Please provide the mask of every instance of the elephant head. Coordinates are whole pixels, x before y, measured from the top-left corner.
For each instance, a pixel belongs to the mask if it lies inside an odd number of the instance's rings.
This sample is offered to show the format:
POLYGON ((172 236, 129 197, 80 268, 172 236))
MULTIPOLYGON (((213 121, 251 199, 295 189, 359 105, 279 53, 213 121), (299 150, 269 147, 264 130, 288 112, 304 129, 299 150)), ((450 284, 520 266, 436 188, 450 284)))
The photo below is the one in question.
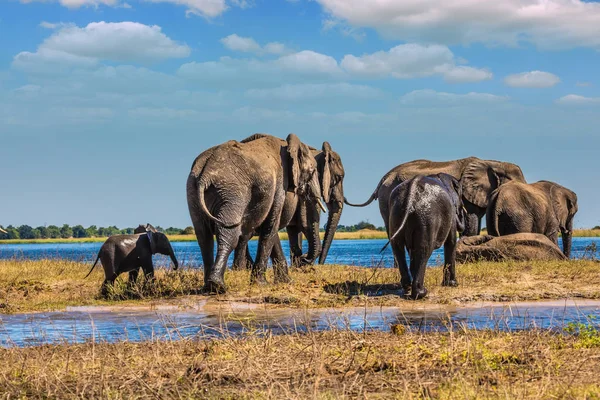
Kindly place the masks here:
POLYGON ((147 229, 145 233, 147 236, 149 241, 152 254, 161 254, 166 255, 170 257, 174 265, 173 269, 177 270, 178 266, 178 262, 176 258, 172 247, 166 235, 162 232, 158 232, 150 225, 151 229, 147 229))
POLYGON ((146 225, 138 225, 138 227, 134 229, 134 234, 143 233, 147 232, 148 231, 157 232, 157 231, 151 224, 147 223, 146 225))
POLYGON ((330 247, 339 223, 344 203, 344 198, 343 181, 345 176, 345 172, 341 158, 338 153, 334 152, 328 142, 323 142, 321 153, 316 157, 321 187, 322 195, 328 210, 328 217, 323 245, 319 259, 319 264, 324 264, 326 260, 330 247))
POLYGON ((473 157, 464 160, 466 163, 460 181, 462 188, 464 204, 468 214, 465 228, 464 235, 470 236, 479 234, 480 226, 477 226, 487 207, 491 193, 501 185, 510 181, 514 181, 526 183, 524 176, 521 169, 518 165, 506 162, 502 162, 493 160, 483 160, 473 157))
POLYGON ((538 181, 534 185, 542 187, 549 196, 553 210, 558 221, 560 230, 562 235, 563 248, 563 252, 566 257, 570 257, 572 242, 573 221, 574 217, 578 210, 578 202, 577 195, 572 191, 556 183, 548 181, 538 181))
POLYGON ((317 165, 315 158, 310 149, 306 144, 302 143, 296 135, 291 134, 286 138, 289 161, 288 164, 289 174, 287 190, 292 191, 300 196, 307 206, 307 215, 310 228, 306 233, 309 244, 309 252, 308 256, 311 260, 315 260, 320 251, 319 220, 319 210, 327 211, 321 201, 322 194, 317 165))

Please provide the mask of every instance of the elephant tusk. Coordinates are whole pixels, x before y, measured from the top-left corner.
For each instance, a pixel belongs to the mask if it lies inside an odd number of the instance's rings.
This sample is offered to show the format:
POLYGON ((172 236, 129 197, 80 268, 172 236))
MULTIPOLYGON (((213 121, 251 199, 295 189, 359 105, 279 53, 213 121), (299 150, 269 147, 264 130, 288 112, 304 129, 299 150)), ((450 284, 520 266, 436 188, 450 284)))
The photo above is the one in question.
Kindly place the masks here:
POLYGON ((8 234, 6 233, 9 233, 0 227, 0 233, 8 234))
POLYGON ((468 215, 468 213, 465 207, 464 206, 463 204, 462 209, 466 215, 467 213, 468 215))
POLYGON ((327 212, 327 211, 322 202, 321 199, 317 199, 317 202, 319 207, 323 212, 327 212))

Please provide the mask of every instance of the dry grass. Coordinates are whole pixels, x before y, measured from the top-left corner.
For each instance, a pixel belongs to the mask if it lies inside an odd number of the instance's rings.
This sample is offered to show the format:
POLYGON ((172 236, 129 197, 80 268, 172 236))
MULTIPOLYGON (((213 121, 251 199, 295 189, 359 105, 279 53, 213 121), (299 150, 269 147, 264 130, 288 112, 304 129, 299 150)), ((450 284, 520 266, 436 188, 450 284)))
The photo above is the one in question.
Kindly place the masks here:
MULTIPOLYGON (((154 284, 142 282, 130 289, 126 286, 127 274, 122 274, 110 299, 99 297, 99 288, 104 277, 102 268, 97 267, 88 279, 84 279, 90 264, 54 260, 30 261, 0 261, 0 308, 5 312, 45 311, 63 309, 67 306, 112 304, 116 301, 135 303, 178 298, 185 296, 199 296, 203 281, 202 271, 184 266, 178 271, 158 269, 154 284)), ((572 297, 596 299, 600 297, 600 263, 582 260, 559 262, 487 262, 459 265, 457 271, 460 286, 456 288, 441 287, 442 268, 429 268, 426 274, 426 287, 431 291, 425 302, 443 304, 477 301, 507 301, 557 299, 572 297)), ((261 286, 250 285, 250 271, 226 271, 227 293, 217 299, 271 304, 294 308, 339 307, 362 305, 400 305, 407 301, 398 296, 399 271, 389 268, 371 268, 327 265, 291 271, 292 283, 261 286)), ((272 269, 267 276, 272 283, 272 269)))
POLYGON ((465 331, 425 334, 396 330, 397 334, 389 333, 357 333, 345 331, 299 334, 199 341, 192 340, 138 343, 55 345, 0 350, 0 390, 4 398, 65 398, 158 399, 167 398, 238 399, 303 398, 330 399, 344 398, 461 399, 596 399, 599 395, 600 348, 596 344, 584 346, 578 336, 554 334, 546 331, 532 331, 513 333, 465 331))

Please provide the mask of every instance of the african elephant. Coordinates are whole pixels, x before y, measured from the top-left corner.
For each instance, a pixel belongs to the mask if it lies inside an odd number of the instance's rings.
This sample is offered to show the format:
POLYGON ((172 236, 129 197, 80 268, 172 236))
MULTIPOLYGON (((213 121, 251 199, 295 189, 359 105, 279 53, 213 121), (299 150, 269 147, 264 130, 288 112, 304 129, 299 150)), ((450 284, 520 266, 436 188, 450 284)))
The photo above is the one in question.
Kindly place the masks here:
POLYGON ((156 228, 151 225, 152 224, 147 223, 146 225, 138 225, 138 227, 134 229, 134 234, 140 233, 144 233, 147 231, 157 232, 156 228))
POLYGON ((531 184, 512 182, 498 188, 490 197, 487 213, 487 225, 488 233, 493 236, 502 236, 510 234, 527 232, 544 234, 553 242, 558 245, 558 232, 561 231, 563 242, 563 252, 566 257, 570 257, 572 242, 573 218, 578 210, 577 195, 572 191, 556 183, 547 181, 539 181, 531 184))
POLYGON ((399 165, 388 172, 380 181, 375 191, 366 203, 357 205, 346 202, 349 206, 363 207, 378 199, 381 214, 389 237, 390 232, 388 228, 389 214, 388 206, 390 194, 397 185, 417 175, 428 175, 440 173, 446 173, 461 181, 463 193, 463 203, 467 211, 467 218, 465 222, 465 230, 461 235, 470 236, 478 235, 481 229, 481 219, 485 214, 488 202, 488 196, 499 186, 509 181, 526 182, 520 167, 511 163, 492 160, 484 160, 474 157, 470 157, 451 161, 439 162, 420 159, 412 161, 399 165))
MULTIPOLYGON (((224 274, 229 256, 234 249, 245 249, 248 242, 255 232, 259 233, 258 252, 252 267, 251 282, 264 283, 268 257, 273 249, 283 253, 277 234, 281 222, 292 218, 299 197, 310 199, 320 203, 321 193, 318 179, 316 162, 309 149, 296 135, 290 134, 285 141, 270 135, 258 134, 241 142, 231 141, 209 149, 198 156, 194 162, 187 181, 187 195, 188 207, 204 262, 205 291, 211 293, 225 293, 224 274), (215 233, 218 242, 216 261, 213 255, 215 233)), ((276 282, 290 281, 284 258, 274 265, 276 282)))
POLYGON ((402 288, 413 299, 421 299, 427 295, 427 289, 423 286, 425 272, 429 258, 434 250, 444 245, 444 270, 442 286, 457 286, 455 267, 455 255, 457 232, 464 231, 465 215, 460 182, 449 174, 441 173, 427 176, 420 175, 405 181, 394 189, 390 195, 390 218, 388 224, 391 234, 390 239, 382 251, 391 243, 395 261, 400 270, 402 288), (410 255, 410 271, 406 262, 405 247, 410 255))
MULTIPOLYGON (((292 219, 281 218, 280 229, 286 227, 290 244, 291 265, 312 265, 318 259, 319 264, 324 264, 326 259, 340 219, 344 204, 343 183, 345 173, 341 158, 338 153, 332 150, 331 146, 328 142, 324 142, 321 150, 310 148, 311 152, 316 159, 318 176, 322 195, 328 210, 328 217, 322 247, 320 241, 319 233, 320 221, 320 210, 315 203, 314 199, 307 200, 302 198, 292 204, 286 200, 285 209, 295 206, 292 219), (307 238, 309 244, 308 255, 302 256, 302 234, 307 238)), ((253 262, 247 249, 236 249, 234 268, 242 268, 253 262), (243 255, 238 252, 245 251, 243 255)), ((278 260, 278 255, 273 252, 271 258, 275 264, 278 260)), ((290 212, 283 212, 283 216, 289 216, 290 212)))
POLYGON ((154 269, 152 261, 152 255, 157 253, 170 256, 174 266, 173 269, 177 271, 178 263, 171 245, 166 235, 153 229, 153 228, 142 233, 138 233, 129 235, 114 235, 109 237, 100 248, 97 258, 85 278, 90 275, 99 260, 101 261, 105 274, 105 279, 102 286, 102 291, 105 295, 108 287, 113 284, 120 273, 129 272, 129 282, 133 284, 137 279, 140 266, 148 279, 152 279, 154 275, 154 269))

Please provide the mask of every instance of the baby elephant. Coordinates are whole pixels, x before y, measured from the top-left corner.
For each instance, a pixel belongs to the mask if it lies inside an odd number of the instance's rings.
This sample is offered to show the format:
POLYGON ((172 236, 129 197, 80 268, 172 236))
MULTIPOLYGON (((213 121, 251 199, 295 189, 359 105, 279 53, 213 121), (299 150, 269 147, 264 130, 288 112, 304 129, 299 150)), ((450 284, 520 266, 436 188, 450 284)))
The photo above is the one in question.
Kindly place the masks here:
POLYGON ((428 294, 423 285, 426 267, 433 250, 444 245, 444 269, 442 286, 457 286, 455 271, 455 255, 457 232, 464 231, 465 212, 462 202, 462 186, 452 175, 442 173, 427 176, 419 175, 398 185, 392 192, 389 200, 390 218, 389 222, 390 232, 394 232, 382 251, 391 243, 396 263, 400 270, 402 287, 406 295, 410 290, 410 297, 415 300, 423 298, 428 294), (405 246, 408 250, 410 261, 410 272, 405 258, 405 246))
POLYGON ((141 224, 136 230, 136 232, 141 232, 140 228, 144 228, 146 232, 127 235, 116 235, 109 237, 101 247, 97 258, 89 272, 86 278, 90 275, 99 260, 101 260, 105 273, 105 280, 102 286, 102 293, 105 294, 108 286, 113 284, 119 274, 129 271, 129 282, 133 284, 137 279, 140 266, 148 279, 152 279, 154 275, 154 269, 152 261, 152 255, 157 253, 170 256, 174 266, 175 271, 178 267, 178 263, 171 245, 165 234, 156 231, 149 223, 145 228, 141 224))

